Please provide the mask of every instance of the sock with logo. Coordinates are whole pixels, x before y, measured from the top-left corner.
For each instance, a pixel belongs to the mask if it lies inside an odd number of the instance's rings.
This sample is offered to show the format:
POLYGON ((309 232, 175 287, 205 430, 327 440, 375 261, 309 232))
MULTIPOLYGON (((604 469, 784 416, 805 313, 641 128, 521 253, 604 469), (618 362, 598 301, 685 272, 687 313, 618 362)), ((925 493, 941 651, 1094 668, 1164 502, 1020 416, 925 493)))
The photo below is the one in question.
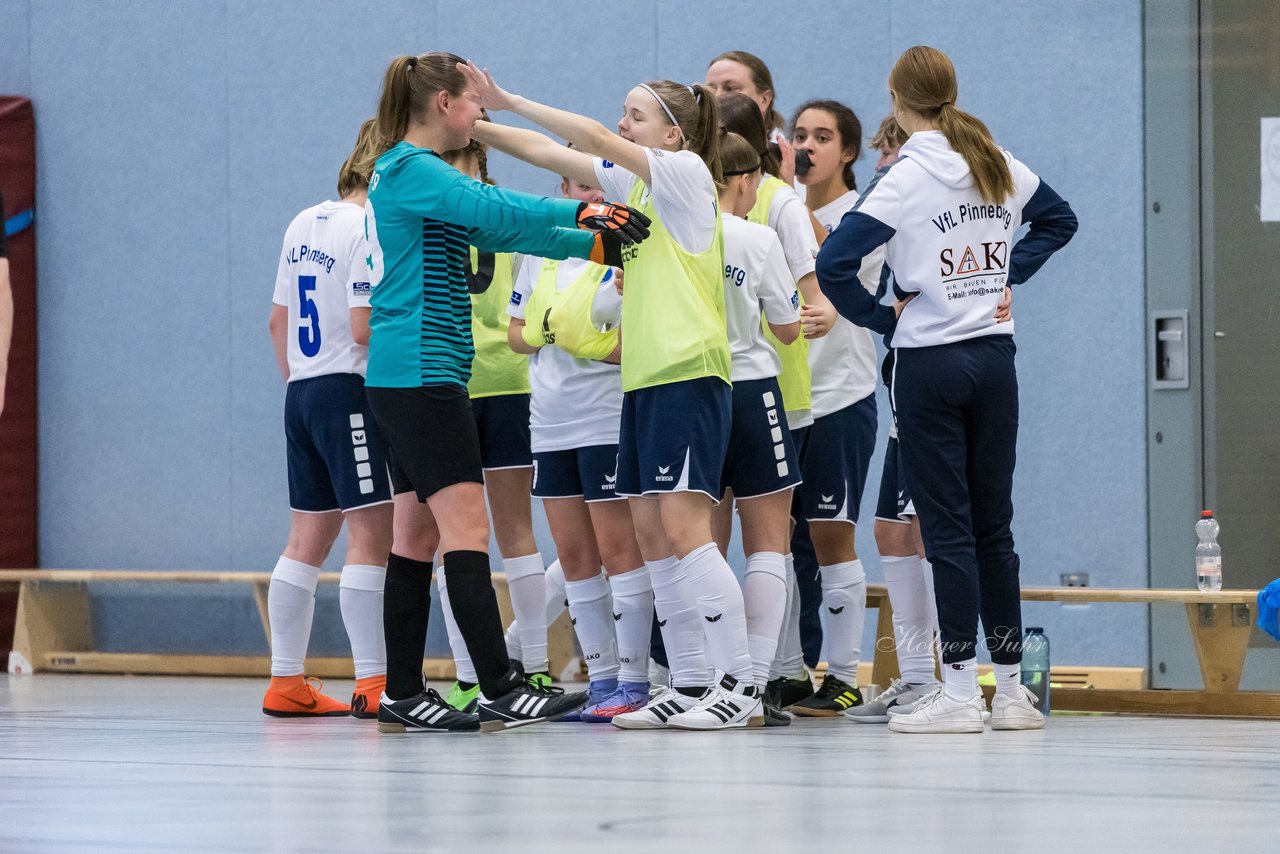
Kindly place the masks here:
POLYGON ((387 664, 387 678, 386 695, 393 700, 406 699, 423 692, 422 668, 430 609, 430 596, 432 563, 418 561, 392 553, 389 557, 384 591, 383 622, 387 664))
POLYGON ((784 557, 786 576, 786 609, 775 660, 770 672, 770 679, 803 676, 805 671, 800 630, 801 605, 794 565, 794 556, 789 551, 784 557))
POLYGON ((566 582, 570 615, 587 665, 589 680, 594 681, 605 679, 617 679, 619 672, 619 666, 609 583, 605 574, 601 573, 588 579, 566 582))
POLYGON ((698 612, 681 563, 673 556, 658 561, 646 562, 653 588, 655 613, 666 653, 670 672, 670 682, 673 688, 695 691, 699 694, 714 682, 714 674, 709 665, 705 653, 705 639, 701 624, 702 619, 698 612))
POLYGON ((492 585, 488 553, 479 551, 458 550, 445 553, 444 562, 448 568, 447 575, 451 609, 475 667, 478 682, 486 698, 493 700, 508 692, 523 680, 523 667, 510 665, 507 658, 497 601, 492 585))
POLYGON ((386 568, 381 566, 350 564, 343 566, 340 579, 340 608, 344 625, 351 645, 356 680, 385 674, 386 668, 386 652, 382 624, 383 602, 386 568))
POLYGON ((755 684, 762 689, 766 686, 774 663, 787 607, 786 569, 784 555, 774 552, 757 552, 747 557, 743 588, 749 649, 751 657, 755 684))
POLYGON ((618 679, 623 682, 636 683, 648 682, 649 649, 654 609, 654 597, 648 567, 642 566, 630 571, 611 576, 609 582, 612 594, 614 625, 620 669, 618 679))
POLYGON ((271 634, 271 676, 276 677, 302 675, 313 621, 316 588, 321 569, 281 555, 272 573, 268 591, 268 612, 271 634))
POLYGON ((728 564, 714 543, 708 543, 688 553, 680 562, 684 569, 699 612, 702 616, 709 661, 711 665, 744 684, 752 684, 753 674, 752 661, 748 643, 744 601, 741 587, 728 564))
POLYGON ((943 669, 944 691, 947 697, 958 702, 964 702, 973 698, 979 691, 977 665, 976 657, 963 661, 944 664, 943 669))
POLYGON ((448 588, 446 567, 442 564, 436 572, 436 585, 451 652, 455 663, 456 677, 460 684, 475 684, 477 680, 475 668, 468 652, 465 641, 454 617, 451 606, 448 588))
POLYGON ((931 615, 933 611, 922 562, 917 555, 897 556, 884 555, 881 559, 885 581, 893 614, 893 627, 897 658, 902 679, 909 684, 915 685, 932 682, 934 678, 934 630, 931 615))
POLYGON ((1021 664, 1007 664, 993 663, 993 668, 996 684, 996 694, 1011 697, 1016 697, 1020 696, 1021 678, 1021 664))
POLYGON ((521 654, 517 659, 522 661, 526 672, 546 671, 548 665, 547 656, 547 638, 545 570, 542 557, 538 552, 525 556, 502 560, 512 607, 519 634, 521 654))
POLYGON ((847 684, 856 686, 861 643, 865 621, 866 599, 865 574, 860 559, 848 562, 820 567, 820 575, 823 597, 824 634, 828 661, 828 673, 847 684))

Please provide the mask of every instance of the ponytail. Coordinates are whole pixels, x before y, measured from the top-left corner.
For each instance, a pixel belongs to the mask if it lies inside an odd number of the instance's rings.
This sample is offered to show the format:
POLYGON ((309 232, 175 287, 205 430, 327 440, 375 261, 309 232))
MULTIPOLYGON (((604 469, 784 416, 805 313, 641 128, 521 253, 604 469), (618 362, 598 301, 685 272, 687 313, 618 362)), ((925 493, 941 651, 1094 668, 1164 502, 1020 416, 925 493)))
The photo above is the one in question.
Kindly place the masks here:
POLYGON ((368 187, 371 178, 373 164, 381 153, 377 136, 375 119, 367 119, 361 126, 354 149, 340 168, 337 186, 339 198, 343 198, 368 187))
POLYGON ((718 188, 722 183, 722 170, 719 151, 720 119, 715 94, 700 84, 689 86, 668 80, 657 80, 643 84, 659 99, 675 125, 681 129, 684 142, 683 147, 698 154, 710 171, 718 188))
POLYGON ((362 158, 356 165, 364 174, 371 175, 377 158, 403 139, 408 130, 411 120, 425 121, 430 99, 439 91, 446 91, 453 96, 458 96, 466 89, 466 78, 457 69, 457 64, 465 62, 462 58, 447 52, 431 52, 417 56, 399 56, 392 60, 385 73, 375 119, 374 135, 378 141, 371 148, 366 158, 362 158))
POLYGON ((958 88, 953 64, 945 54, 932 47, 915 46, 903 53, 894 65, 889 77, 889 87, 901 105, 934 122, 953 150, 963 157, 973 176, 974 183, 982 199, 989 204, 1003 204, 1015 191, 1012 176, 1005 156, 995 143, 986 125, 980 119, 955 107, 958 88))

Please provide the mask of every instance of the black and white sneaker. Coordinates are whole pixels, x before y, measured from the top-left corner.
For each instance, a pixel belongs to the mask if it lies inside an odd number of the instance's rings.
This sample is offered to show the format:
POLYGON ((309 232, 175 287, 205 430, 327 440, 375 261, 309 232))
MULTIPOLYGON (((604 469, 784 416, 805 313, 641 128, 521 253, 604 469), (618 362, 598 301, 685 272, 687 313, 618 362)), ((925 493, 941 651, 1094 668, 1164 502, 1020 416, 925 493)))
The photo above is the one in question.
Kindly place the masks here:
POLYGON ((624 729, 639 729, 648 730, 665 728, 672 717, 678 714, 689 711, 698 705, 701 698, 689 696, 671 688, 660 686, 652 689, 649 702, 641 708, 631 712, 616 715, 610 720, 613 726, 624 729))
POLYGON ((459 712, 451 706, 433 689, 425 689, 422 693, 403 700, 391 700, 384 692, 380 698, 377 716, 379 733, 428 732, 474 732, 480 730, 480 718, 476 715, 459 712))
POLYGON ((561 688, 544 686, 527 682, 522 682, 506 693, 491 701, 481 694, 478 709, 480 729, 485 732, 498 732, 543 721, 554 720, 582 708, 588 702, 588 694, 584 692, 567 693, 561 688))
POLYGON ((789 726, 795 717, 789 712, 781 709, 776 706, 770 701, 770 697, 767 694, 762 700, 762 705, 764 716, 764 726, 771 727, 789 726))
POLYGON ((714 687, 704 695, 693 709, 673 716, 666 722, 669 728, 688 730, 715 730, 765 726, 765 718, 760 694, 754 685, 744 685, 726 674, 719 685, 714 687))

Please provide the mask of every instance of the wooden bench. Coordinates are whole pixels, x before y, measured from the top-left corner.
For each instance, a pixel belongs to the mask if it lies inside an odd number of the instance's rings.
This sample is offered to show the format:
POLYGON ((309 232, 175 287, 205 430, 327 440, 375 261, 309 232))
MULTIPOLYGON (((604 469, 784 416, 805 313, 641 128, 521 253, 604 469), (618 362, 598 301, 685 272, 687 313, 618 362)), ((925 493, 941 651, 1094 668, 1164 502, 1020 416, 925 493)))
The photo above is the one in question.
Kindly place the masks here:
MULTIPOLYGON (((0 592, 18 590, 18 599, 13 648, 35 671, 60 672, 190 675, 259 676, 269 675, 270 656, 102 652, 96 650, 89 606, 89 585, 137 582, 151 584, 249 584, 267 644, 271 642, 267 598, 270 572, 141 571, 25 569, 0 571, 0 592)), ((557 676, 575 654, 573 631, 566 615, 549 628, 548 643, 551 672, 557 676)), ((351 658, 315 657, 307 659, 308 673, 324 678, 353 678, 351 658)), ((424 672, 431 679, 453 679, 455 674, 452 658, 424 658, 424 672)), ((505 575, 495 572, 493 580, 504 625, 513 620, 505 575)), ((341 573, 321 573, 321 584, 337 584, 341 573)))
MULTIPOLYGON (((1053 666, 1052 673, 1054 708, 1062 710, 1164 714, 1280 717, 1280 694, 1238 691, 1249 637, 1256 614, 1256 592, 1134 589, 1071 588, 1023 588, 1022 600, 1071 604, 1113 603, 1184 604, 1204 683, 1203 691, 1154 690, 1147 688, 1145 668, 1053 666)), ((17 589, 19 595, 14 647, 36 671, 196 675, 266 675, 270 669, 268 656, 111 653, 95 650, 87 585, 128 582, 184 584, 250 584, 266 640, 270 639, 266 597, 270 572, 187 572, 83 570, 0 570, 0 591, 17 589)), ((871 584, 867 586, 867 607, 877 609, 877 639, 873 659, 860 667, 859 682, 886 686, 899 675, 892 626, 892 613, 885 585, 871 584)), ((573 631, 566 614, 548 631, 552 674, 558 676, 575 653, 573 631)), ((309 658, 308 671, 324 678, 351 678, 353 668, 348 658, 309 658)), ((423 669, 432 679, 453 679, 455 670, 450 658, 426 658, 423 669)), ((493 575, 504 626, 512 619, 504 574, 493 575)), ((322 573, 320 583, 337 583, 339 573, 322 573)))

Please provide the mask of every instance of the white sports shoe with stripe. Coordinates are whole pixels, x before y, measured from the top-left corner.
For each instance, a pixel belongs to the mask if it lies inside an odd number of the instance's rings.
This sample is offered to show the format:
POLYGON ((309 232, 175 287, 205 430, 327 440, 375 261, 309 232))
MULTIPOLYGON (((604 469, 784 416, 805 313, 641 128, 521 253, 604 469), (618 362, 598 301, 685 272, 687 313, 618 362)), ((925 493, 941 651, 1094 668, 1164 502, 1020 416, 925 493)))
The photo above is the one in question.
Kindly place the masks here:
POLYGON ((674 716, 691 710, 700 702, 700 698, 687 696, 667 687, 658 687, 653 690, 650 702, 639 710, 614 716, 610 721, 614 726, 625 729, 649 730, 666 728, 670 719, 674 716))
POLYGON ((588 694, 584 692, 567 693, 561 688, 546 688, 525 682, 495 699, 489 700, 482 693, 479 699, 478 712, 479 728, 485 732, 498 732, 547 720, 554 720, 582 708, 588 701, 588 694))
POLYGON ((474 732, 480 729, 479 719, 477 715, 459 712, 452 707, 433 689, 425 689, 422 693, 403 700, 392 700, 383 692, 379 700, 378 731, 385 733, 426 732, 474 732))
POLYGON ((726 674, 720 684, 704 695, 694 708, 671 717, 667 722, 669 728, 688 730, 714 730, 763 727, 765 723, 762 699, 754 686, 742 686, 734 679, 726 674))

